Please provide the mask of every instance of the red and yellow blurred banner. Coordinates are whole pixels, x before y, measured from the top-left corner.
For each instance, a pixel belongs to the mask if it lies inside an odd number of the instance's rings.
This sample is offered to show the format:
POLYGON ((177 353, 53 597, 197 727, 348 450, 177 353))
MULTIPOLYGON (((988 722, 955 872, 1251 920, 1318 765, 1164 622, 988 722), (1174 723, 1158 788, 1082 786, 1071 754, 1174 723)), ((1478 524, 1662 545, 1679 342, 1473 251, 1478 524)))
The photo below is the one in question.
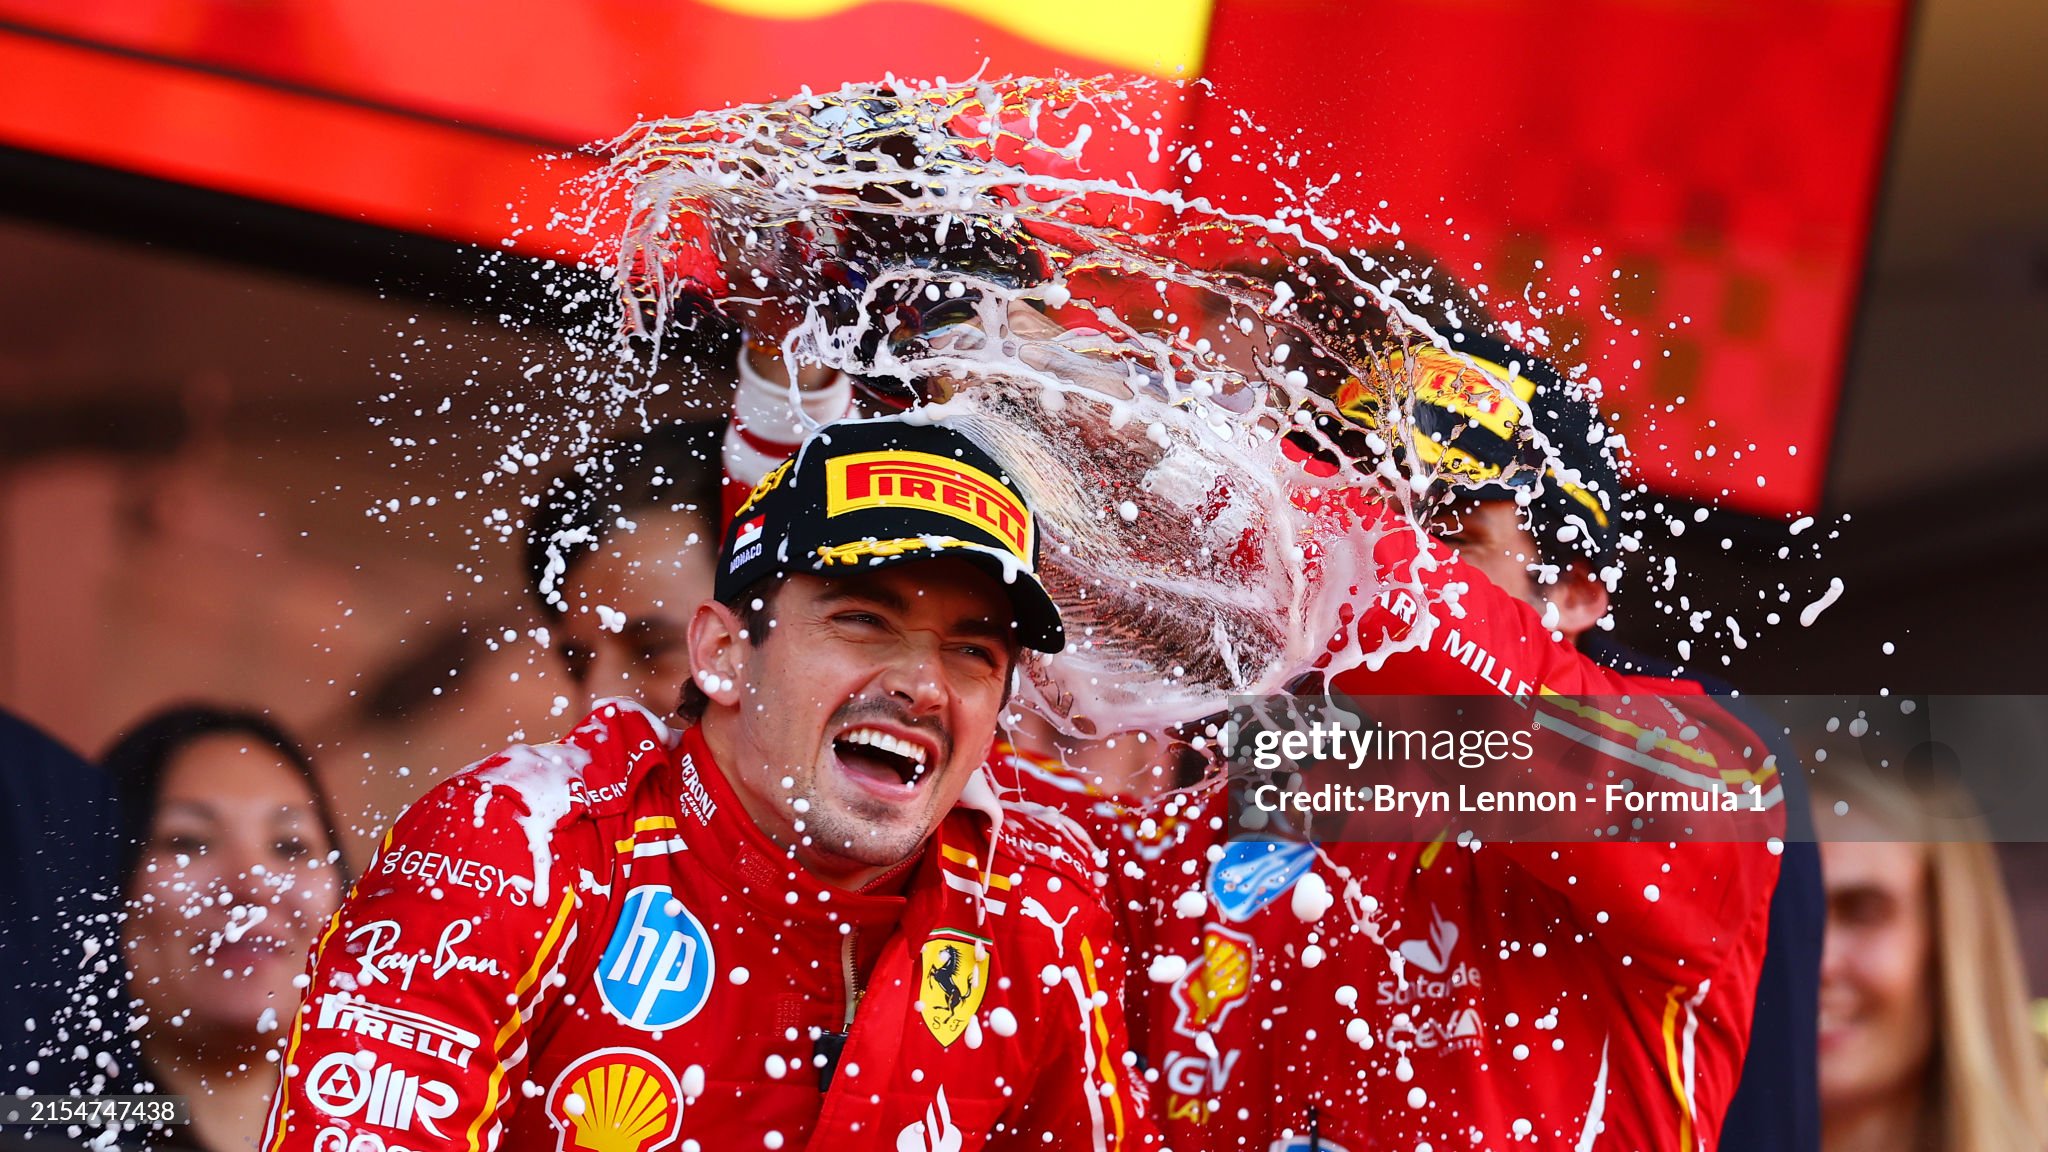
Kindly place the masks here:
MULTIPOLYGON (((563 182, 590 163, 573 150, 646 119, 882 78, 1120 72, 1206 81, 1157 96, 1159 133, 1090 146, 1091 168, 1157 186, 1167 181, 1231 207, 1268 210, 1316 188, 1325 215, 1351 213, 1345 242, 1424 250, 1518 319, 1528 304, 1569 306, 1539 321, 1557 358, 1598 375, 1646 480, 1661 490, 1774 514, 1815 507, 1891 112, 1904 19, 1904 0, 1790 0, 1767 6, 1700 0, 1382 0, 1346 5, 1290 0, 1044 0, 1003 6, 979 0, 677 0, 662 6, 594 1, 193 0, 0 0, 0 143, 432 236, 491 245, 548 217, 563 182), (1189 143, 1203 152, 1198 172, 1176 162, 1189 143)), ((540 254, 580 253, 586 241, 540 230, 521 234, 520 248, 540 254)))

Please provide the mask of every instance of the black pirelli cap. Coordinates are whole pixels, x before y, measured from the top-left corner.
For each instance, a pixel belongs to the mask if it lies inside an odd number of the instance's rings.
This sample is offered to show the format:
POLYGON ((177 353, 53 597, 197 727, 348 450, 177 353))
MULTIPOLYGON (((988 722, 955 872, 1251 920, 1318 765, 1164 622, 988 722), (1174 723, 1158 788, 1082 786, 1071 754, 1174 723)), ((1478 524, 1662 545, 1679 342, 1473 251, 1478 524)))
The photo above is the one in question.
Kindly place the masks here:
MULTIPOLYGON (((1590 401, 1571 394, 1557 370, 1546 361, 1496 339, 1460 331, 1451 335, 1456 354, 1425 343, 1391 354, 1386 369, 1414 391, 1414 427, 1410 447, 1424 464, 1437 468, 1440 481, 1468 498, 1485 501, 1514 499, 1517 489, 1532 488, 1531 514, 1554 528, 1571 523, 1579 529, 1570 546, 1590 560, 1604 561, 1614 555, 1620 536, 1616 503, 1623 490, 1617 466, 1606 444, 1606 431, 1590 401), (1540 430, 1552 449, 1549 455, 1539 450, 1531 430, 1540 430)), ((1345 417, 1368 428, 1379 428, 1379 393, 1352 380, 1340 391, 1337 404, 1345 417)))
POLYGON ((729 604, 756 582, 773 576, 850 574, 910 562, 950 557, 974 563, 1002 583, 1011 600, 1020 643, 1038 651, 1058 652, 1066 645, 1060 614, 1035 573, 1040 543, 1037 522, 1020 489, 988 453, 959 431, 934 422, 897 417, 842 421, 814 431, 793 457, 772 471, 755 487, 727 527, 719 555, 714 595, 729 604))

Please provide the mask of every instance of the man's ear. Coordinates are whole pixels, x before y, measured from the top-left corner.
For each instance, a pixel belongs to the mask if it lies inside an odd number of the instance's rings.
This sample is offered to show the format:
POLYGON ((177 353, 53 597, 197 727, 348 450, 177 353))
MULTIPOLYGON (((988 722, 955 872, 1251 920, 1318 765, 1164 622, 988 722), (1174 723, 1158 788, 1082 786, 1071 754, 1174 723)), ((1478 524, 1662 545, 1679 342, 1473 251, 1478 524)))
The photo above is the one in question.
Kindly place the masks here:
POLYGON ((1607 614, 1609 606, 1609 591, 1595 570, 1585 560, 1574 560, 1566 567, 1556 582, 1541 587, 1544 599, 1556 609, 1555 630, 1574 642, 1607 614))
POLYGON ((711 702, 728 707, 736 707, 742 697, 739 683, 743 680, 749 643, 742 637, 743 625, 737 613, 725 604, 708 600, 699 605, 692 616, 686 633, 692 679, 711 702))

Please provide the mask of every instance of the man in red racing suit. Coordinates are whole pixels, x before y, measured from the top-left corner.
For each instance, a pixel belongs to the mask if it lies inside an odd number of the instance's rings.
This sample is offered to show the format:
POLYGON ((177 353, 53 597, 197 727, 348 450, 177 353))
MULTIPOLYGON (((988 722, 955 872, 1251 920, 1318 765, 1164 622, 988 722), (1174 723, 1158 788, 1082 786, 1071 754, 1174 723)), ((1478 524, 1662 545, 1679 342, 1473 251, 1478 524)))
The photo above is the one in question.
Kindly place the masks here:
MULTIPOLYGON (((729 660, 755 660, 710 674, 696 631, 708 612, 729 624, 746 605, 721 582, 720 603, 699 609, 692 650, 706 708, 702 725, 672 730, 633 703, 606 700, 561 743, 507 750, 439 786, 404 814, 320 941, 290 1039, 263 1149, 362 1152, 551 1148, 622 1152, 720 1148, 942 1149, 1143 1147, 1151 1141, 1125 1049, 1121 956, 1084 847, 1056 826, 1003 810, 979 773, 1006 671, 971 624, 949 624, 920 605, 1015 603, 1015 635, 1035 647, 1057 642, 1057 616, 1030 571, 962 593, 970 568, 948 569, 949 589, 913 582, 939 558, 912 554, 874 575, 824 576, 747 550, 749 539, 782 535, 787 556, 823 555, 782 520, 834 521, 836 504, 783 493, 823 480, 829 464, 857 449, 919 468, 974 469, 957 433, 877 421, 823 430, 810 452, 728 530, 720 566, 755 597, 791 598, 752 578, 770 569, 825 607, 823 650, 766 658, 811 623, 804 598, 757 643, 745 632, 712 633, 729 660), (963 765, 969 774, 911 854, 852 887, 814 873, 830 790, 763 818, 755 771, 714 759, 711 747, 754 722, 785 732, 741 703, 787 667, 801 680, 838 659, 867 660, 885 700, 829 696, 856 720, 825 725, 826 765, 844 787, 921 803, 963 765), (988 692, 979 730, 940 725, 956 660, 971 663, 988 692), (887 763, 903 764, 905 781, 869 784, 887 763), (943 432, 941 448, 909 450, 943 432)), ((947 512, 870 506, 850 515, 836 548, 861 548, 899 521, 905 538, 954 541, 945 564, 973 564, 974 527, 947 512)), ((984 498, 1003 501, 983 459, 984 498)))
MULTIPOLYGON (((1345 625, 1363 652, 1399 651, 1337 671, 1329 690, 1355 699, 1418 694, 1507 697, 1543 714, 1557 740, 1597 752, 1599 780, 1659 791, 1723 789, 1765 809, 1739 841, 1552 843, 1460 841, 1454 821, 1431 843, 1230 844, 1221 793, 1173 796, 1163 805, 1126 805, 1084 789, 1042 753, 1013 752, 1004 783, 1076 813, 1107 848, 1133 956, 1131 1023, 1161 1125, 1174 1148, 1362 1152, 1366 1149, 1702 1149, 1710 1146, 1742 1066, 1778 860, 1763 832, 1782 827, 1781 790, 1764 743, 1690 683, 1625 676, 1602 667, 1563 641, 1537 611, 1413 527, 1396 506, 1358 491, 1302 490, 1296 501, 1332 530, 1361 522, 1376 532, 1370 570, 1384 592, 1359 602, 1345 625)), ((1584 787, 1589 758, 1581 754, 1554 785, 1584 787)))
MULTIPOLYGON (((1110 850, 1126 899, 1134 967, 1151 969, 1132 986, 1134 1043, 1158 1077, 1154 1109, 1174 1148, 1367 1149, 1550 1147, 1675 1150, 1707 1148, 1739 1076, 1778 860, 1767 843, 1460 843, 1452 829, 1433 843, 1274 845, 1225 842, 1220 793, 1125 818, 1145 831, 1110 850), (1151 842, 1164 815, 1175 835, 1164 849, 1151 842)), ((1432 615, 1429 645, 1335 677, 1334 690, 1352 696, 1425 691, 1476 696, 1489 690, 1485 667, 1514 669, 1532 698, 1603 705, 1550 713, 1582 739, 1606 743, 1611 779, 1664 790, 1678 778, 1771 786, 1759 743, 1705 698, 1611 673, 1551 642, 1536 612, 1430 544, 1437 565, 1421 582, 1465 581, 1464 618, 1451 618, 1440 599, 1403 599, 1367 611, 1359 627, 1398 634, 1416 626, 1398 611, 1410 603, 1432 615), (1647 739, 1635 721, 1666 703, 1683 707, 1697 734, 1647 739)), ((1381 561, 1406 566, 1398 552, 1421 553, 1406 532, 1382 542, 1381 561)))

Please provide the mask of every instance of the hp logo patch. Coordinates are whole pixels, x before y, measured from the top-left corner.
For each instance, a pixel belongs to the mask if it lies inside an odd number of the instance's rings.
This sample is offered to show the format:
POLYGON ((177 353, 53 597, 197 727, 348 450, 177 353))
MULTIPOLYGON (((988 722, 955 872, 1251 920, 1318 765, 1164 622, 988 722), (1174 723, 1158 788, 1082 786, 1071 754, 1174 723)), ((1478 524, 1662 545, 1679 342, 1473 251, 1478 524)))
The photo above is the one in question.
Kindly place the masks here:
POLYGON ((646 1032, 675 1028, 695 1017, 707 1002, 713 983, 715 961, 708 931, 665 884, 634 887, 625 898, 618 923, 597 966, 596 979, 602 1002, 619 1021, 646 1032))
POLYGON ((1268 906, 1289 890, 1316 862, 1315 847, 1311 844, 1252 841, 1227 843, 1222 854, 1213 864, 1208 877, 1209 892, 1225 919, 1232 922, 1242 922, 1268 906))

